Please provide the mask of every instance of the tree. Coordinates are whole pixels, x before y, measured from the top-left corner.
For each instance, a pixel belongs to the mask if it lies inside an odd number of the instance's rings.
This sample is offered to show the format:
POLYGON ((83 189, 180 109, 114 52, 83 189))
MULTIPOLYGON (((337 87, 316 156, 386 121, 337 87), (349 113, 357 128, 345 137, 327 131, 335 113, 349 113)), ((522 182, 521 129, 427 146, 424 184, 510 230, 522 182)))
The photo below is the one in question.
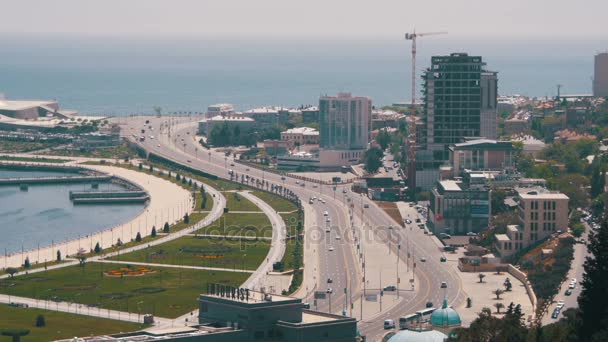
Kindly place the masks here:
POLYGON ((143 168, 143 164, 141 163, 139 163, 138 168, 140 170, 144 169, 143 168))
POLYGON ((155 226, 153 226, 151 232, 151 237, 153 237, 153 238, 157 236, 157 234, 155 226))
POLYGON ((17 268, 13 267, 9 267, 4 271, 9 274, 11 278, 13 278, 15 274, 19 272, 17 268))
POLYGON ((505 287, 505 291, 511 291, 512 287, 512 284, 509 278, 506 278, 503 284, 505 287))
POLYGON ((495 309, 497 309, 496 313, 500 314, 500 309, 504 308, 504 304, 499 302, 492 305, 497 308, 495 309))
POLYGON ((94 252, 97 254, 99 254, 100 253, 102 249, 99 243, 100 242, 97 242, 94 248, 94 252))
POLYGON ((571 228, 573 236, 577 237, 577 238, 581 236, 585 231, 586 229, 584 225, 580 223, 575 223, 571 228))
POLYGON ((29 269, 31 266, 29 258, 29 256, 27 257, 26 258, 24 262, 24 265, 23 265, 25 269, 29 269))
POLYGON ((56 261, 59 262, 63 259, 62 258, 61 251, 59 250, 57 250, 56 257, 56 261))
POLYGON ((154 172, 154 168, 153 165, 150 165, 149 168, 150 173, 154 172))
POLYGON ((135 239, 136 242, 141 242, 142 240, 142 238, 140 232, 138 232, 135 239))
POLYGON ((156 115, 159 116, 160 116, 162 112, 162 108, 159 106, 153 106, 153 109, 156 115))
POLYGON ((35 325, 37 327, 43 327, 47 324, 45 324, 45 319, 44 315, 40 314, 38 316, 37 314, 35 325))
POLYGON ((382 160, 383 154, 382 150, 377 147, 372 147, 365 152, 363 156, 364 168, 368 173, 376 173, 382 164, 382 160))
POLYGON ((389 133, 385 130, 381 129, 378 134, 376 138, 376 141, 380 146, 383 151, 387 149, 388 146, 391 141, 391 137, 389 133))
POLYGON ((7 336, 12 337, 12 341, 15 342, 20 342, 21 338, 19 337, 28 335, 31 331, 27 329, 4 329, 0 332, 2 336, 7 336))
POLYGON ((486 275, 481 273, 479 274, 478 275, 479 279, 479 283, 483 283, 483 279, 487 276, 486 275))
POLYGON ((599 229, 595 232, 591 231, 589 238, 588 250, 589 254, 586 258, 583 267, 585 272, 582 281, 582 289, 578 301, 580 310, 578 315, 576 331, 581 341, 600 341, 601 336, 606 336, 606 322, 608 322, 608 298, 605 294, 608 283, 608 247, 608 222, 605 218, 599 229))
POLYGON ((472 299, 469 297, 467 297, 466 303, 466 307, 469 308, 472 306, 472 299))
POLYGON ((500 294, 501 296, 504 292, 505 291, 501 289, 497 289, 492 292, 496 295, 496 299, 499 300, 500 298, 500 294))
POLYGON ((185 224, 189 224, 189 216, 187 212, 184 216, 183 221, 185 224))
POLYGON ((168 222, 167 221, 164 225, 163 230, 164 233, 169 233, 170 227, 168 222))

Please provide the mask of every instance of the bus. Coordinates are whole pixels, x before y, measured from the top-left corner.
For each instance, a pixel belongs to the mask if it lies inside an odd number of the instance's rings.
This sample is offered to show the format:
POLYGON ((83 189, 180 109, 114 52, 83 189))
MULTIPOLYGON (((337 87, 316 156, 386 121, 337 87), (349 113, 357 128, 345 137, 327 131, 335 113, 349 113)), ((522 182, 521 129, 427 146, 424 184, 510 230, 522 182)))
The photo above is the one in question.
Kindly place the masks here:
POLYGON ((410 324, 416 321, 419 317, 419 315, 417 314, 409 314, 411 315, 404 316, 399 318, 399 329, 402 330, 406 329, 408 324, 410 324))
POLYGON ((428 308, 426 309, 420 310, 415 313, 421 316, 421 317, 424 316, 431 314, 434 310, 435 312, 435 308, 428 308))

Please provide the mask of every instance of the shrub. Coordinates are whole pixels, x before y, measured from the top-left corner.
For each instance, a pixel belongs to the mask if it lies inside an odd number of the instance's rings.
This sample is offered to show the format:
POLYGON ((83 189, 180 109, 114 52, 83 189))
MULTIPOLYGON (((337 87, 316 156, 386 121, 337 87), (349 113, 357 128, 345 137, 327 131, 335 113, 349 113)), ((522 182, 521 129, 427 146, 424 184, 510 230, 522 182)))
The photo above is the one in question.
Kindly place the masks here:
POLYGON ((35 327, 43 327, 47 324, 45 324, 45 319, 44 315, 40 314, 36 317, 35 327))

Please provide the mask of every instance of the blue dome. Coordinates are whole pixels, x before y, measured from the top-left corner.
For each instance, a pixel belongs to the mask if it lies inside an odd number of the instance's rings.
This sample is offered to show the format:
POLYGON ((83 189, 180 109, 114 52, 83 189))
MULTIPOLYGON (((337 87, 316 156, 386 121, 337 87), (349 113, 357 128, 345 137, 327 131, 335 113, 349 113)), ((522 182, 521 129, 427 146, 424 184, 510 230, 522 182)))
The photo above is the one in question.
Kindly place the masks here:
POLYGON ((448 307, 446 298, 444 298, 442 307, 434 311, 431 315, 430 322, 433 327, 441 328, 459 326, 461 325, 461 319, 456 311, 448 307))
POLYGON ((389 338, 387 342, 444 342, 448 337, 448 336, 438 331, 434 330, 403 330, 398 332, 393 336, 389 338))

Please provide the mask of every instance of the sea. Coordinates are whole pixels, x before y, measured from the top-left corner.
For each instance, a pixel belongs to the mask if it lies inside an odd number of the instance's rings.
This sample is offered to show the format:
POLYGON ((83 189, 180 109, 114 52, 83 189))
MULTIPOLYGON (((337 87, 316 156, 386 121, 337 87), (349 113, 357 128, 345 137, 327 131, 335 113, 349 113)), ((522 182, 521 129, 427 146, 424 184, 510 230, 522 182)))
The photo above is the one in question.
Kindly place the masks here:
MULTIPOLYGON (((74 205, 69 198, 69 192, 91 190, 91 184, 51 184, 47 185, 30 185, 27 191, 20 190, 19 186, 0 186, 0 250, 0 254, 10 253, 42 247, 94 233, 128 221, 139 214, 144 208, 144 204, 106 204, 74 205)), ((25 177, 64 176, 67 173, 32 171, 19 171, 0 169, 0 178, 25 177)), ((102 183, 97 190, 102 191, 124 189, 120 184, 102 183)))
MULTIPOLYGON (((155 106, 160 106, 163 113, 204 112, 209 104, 230 102, 239 110, 266 105, 296 106, 316 104, 320 95, 344 92, 371 97, 374 105, 379 106, 410 100, 411 44, 400 35, 373 38, 266 38, 171 36, 158 37, 0 34, 0 91, 8 99, 57 99, 61 108, 76 110, 85 115, 119 116, 152 113, 155 106)), ((432 36, 419 39, 416 69, 418 74, 430 65, 430 56, 461 52, 482 56, 489 70, 497 71, 499 76, 499 93, 503 95, 520 94, 534 97, 555 96, 557 83, 563 85, 562 93, 574 94, 591 93, 594 54, 608 49, 608 38, 572 38, 566 37, 530 38, 474 38, 448 34, 443 36, 432 36)))

